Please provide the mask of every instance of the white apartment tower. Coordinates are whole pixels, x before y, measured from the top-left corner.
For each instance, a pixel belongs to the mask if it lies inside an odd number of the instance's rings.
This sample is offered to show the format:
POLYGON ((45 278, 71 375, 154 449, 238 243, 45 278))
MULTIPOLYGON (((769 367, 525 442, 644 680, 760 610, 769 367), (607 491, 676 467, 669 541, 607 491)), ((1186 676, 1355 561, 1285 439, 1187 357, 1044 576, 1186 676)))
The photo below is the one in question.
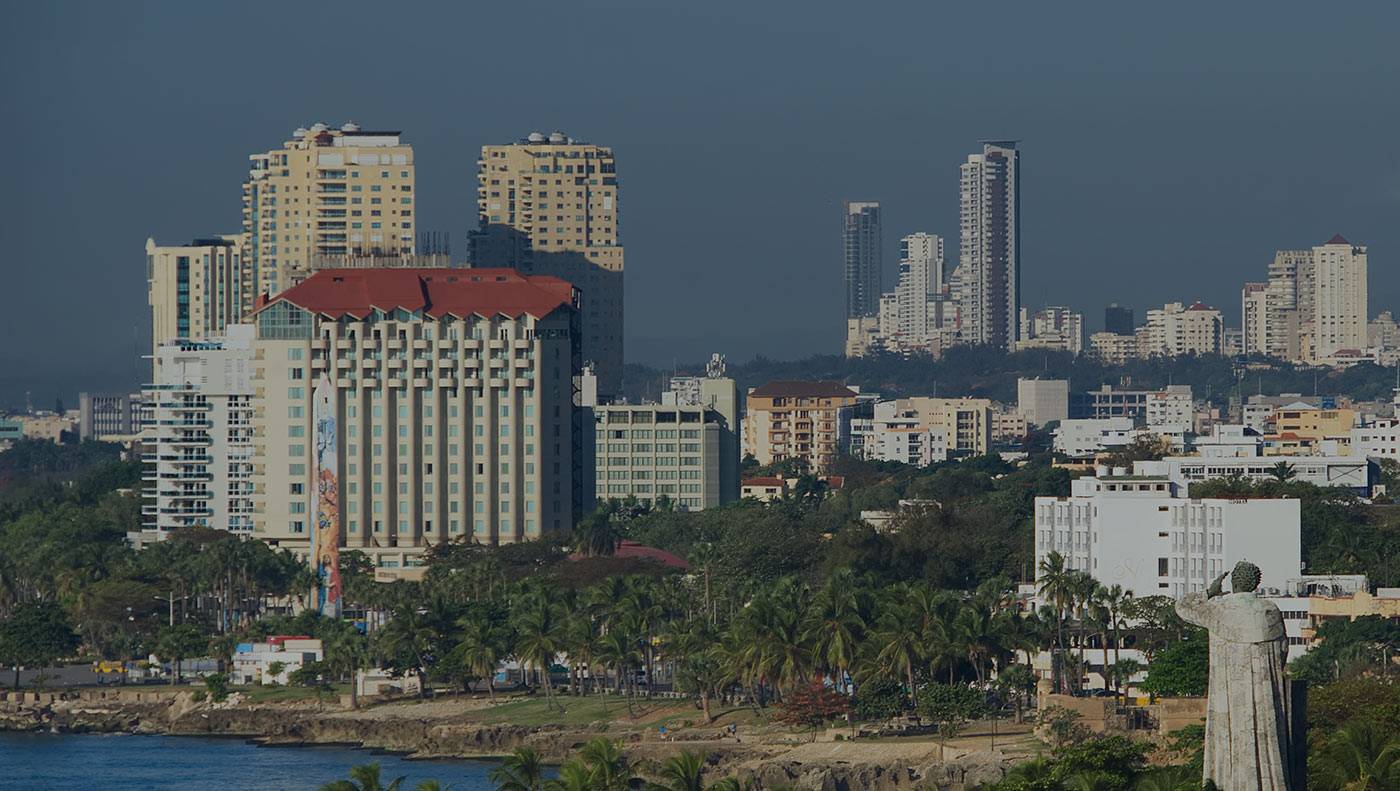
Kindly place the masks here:
POLYGON ((259 293, 272 295, 301 281, 317 269, 353 257, 394 259, 414 254, 415 213, 414 198, 415 172, 412 146, 403 142, 399 131, 370 131, 348 122, 337 130, 319 122, 308 128, 298 128, 280 148, 251 155, 249 175, 243 186, 243 244, 259 293))
POLYGON ((1246 282, 1243 287, 1241 296, 1242 318, 1241 330, 1242 344, 1241 352, 1245 355, 1269 355, 1269 283, 1246 282))
POLYGON ((1368 315, 1367 253, 1366 247, 1353 245, 1338 233, 1324 244, 1312 248, 1315 285, 1313 320, 1313 355, 1315 359, 1328 358, 1343 350, 1359 351, 1366 348, 1368 315))
POLYGON ((907 339, 924 339, 929 335, 930 325, 929 301, 942 293, 944 276, 944 245, 941 236, 920 232, 902 238, 900 244, 899 278, 896 290, 899 320, 899 332, 907 339))
POLYGON ((225 530, 248 537, 253 531, 253 395, 253 328, 249 325, 231 325, 224 337, 198 341, 188 340, 164 342, 157 350, 156 380, 143 389, 143 442, 145 446, 143 481, 143 528, 163 534, 181 528, 199 526, 225 530))
POLYGON ((256 384, 259 406, 255 419, 259 505, 255 533, 262 540, 301 552, 308 551, 316 511, 315 484, 333 471, 342 546, 367 553, 385 573, 420 565, 423 552, 433 543, 469 539, 486 544, 517 542, 571 527, 582 500, 582 412, 576 407, 574 380, 580 370, 577 292, 570 284, 549 276, 526 276, 509 269, 366 269, 324 269, 263 305, 256 314, 256 384), (317 471, 315 426, 333 431, 337 469, 317 471), (314 415, 313 391, 319 384, 334 390, 325 414, 314 415))
POLYGON ((1010 349, 1017 338, 1019 306, 1019 155, 1015 141, 983 141, 983 153, 970 155, 960 169, 960 237, 959 264, 955 274, 961 310, 961 338, 964 343, 989 345, 1010 349))

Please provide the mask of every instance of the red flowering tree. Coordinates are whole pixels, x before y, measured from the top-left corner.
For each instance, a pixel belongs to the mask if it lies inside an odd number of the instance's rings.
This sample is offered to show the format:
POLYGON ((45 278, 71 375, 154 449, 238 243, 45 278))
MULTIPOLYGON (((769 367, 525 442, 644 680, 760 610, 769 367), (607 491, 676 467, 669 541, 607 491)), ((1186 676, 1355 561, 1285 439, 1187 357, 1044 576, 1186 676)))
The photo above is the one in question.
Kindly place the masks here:
POLYGON ((819 680, 806 686, 800 687, 785 695, 784 701, 776 706, 775 720, 797 728, 811 728, 814 741, 817 730, 833 721, 846 718, 851 710, 851 701, 849 696, 827 687, 819 680))

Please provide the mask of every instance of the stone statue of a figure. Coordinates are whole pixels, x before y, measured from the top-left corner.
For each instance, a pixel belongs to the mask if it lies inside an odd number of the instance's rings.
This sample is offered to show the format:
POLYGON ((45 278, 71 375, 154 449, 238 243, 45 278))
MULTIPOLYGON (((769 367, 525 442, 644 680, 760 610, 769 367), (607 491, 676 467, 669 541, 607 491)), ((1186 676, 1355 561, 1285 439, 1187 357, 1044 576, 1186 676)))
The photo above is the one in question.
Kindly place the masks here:
POLYGON ((1288 681, 1285 676, 1288 643, 1279 607, 1255 594, 1262 575, 1257 565, 1242 561, 1229 573, 1232 593, 1224 594, 1221 585, 1227 574, 1217 577, 1206 594, 1190 593, 1175 606, 1182 618, 1209 631, 1210 662, 1203 781, 1213 781, 1217 788, 1238 791, 1253 789, 1291 789, 1293 741, 1290 737, 1291 705, 1288 681))

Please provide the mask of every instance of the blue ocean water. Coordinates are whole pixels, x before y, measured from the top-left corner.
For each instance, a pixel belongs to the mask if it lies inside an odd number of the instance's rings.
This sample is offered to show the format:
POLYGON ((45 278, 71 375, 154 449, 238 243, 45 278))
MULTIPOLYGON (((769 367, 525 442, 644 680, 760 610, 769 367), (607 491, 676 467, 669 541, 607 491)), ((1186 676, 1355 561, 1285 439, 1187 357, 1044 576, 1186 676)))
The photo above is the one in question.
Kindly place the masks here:
POLYGON ((403 791, 411 791, 420 780, 433 779, 452 791, 483 791, 494 788, 486 777, 495 764, 488 761, 416 761, 341 747, 260 747, 240 740, 182 737, 114 735, 66 735, 0 732, 0 789, 84 791, 188 791, 192 789, 227 789, 231 791, 312 791, 333 780, 348 779, 351 766, 379 762, 383 784, 404 775, 403 791))

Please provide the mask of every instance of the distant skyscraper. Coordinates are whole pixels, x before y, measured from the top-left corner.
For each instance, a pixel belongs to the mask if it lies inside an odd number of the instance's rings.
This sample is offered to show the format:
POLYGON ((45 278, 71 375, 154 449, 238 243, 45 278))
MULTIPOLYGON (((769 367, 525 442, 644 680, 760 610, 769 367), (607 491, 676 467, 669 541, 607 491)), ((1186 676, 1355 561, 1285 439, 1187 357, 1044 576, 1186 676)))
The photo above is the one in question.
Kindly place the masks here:
POLYGON ((899 278, 896 290, 900 334, 909 339, 923 339, 929 334, 930 324, 929 300, 942 293, 944 276, 944 244, 941 236, 920 232, 902 238, 900 244, 899 278))
POLYGON ((960 252, 957 275, 961 313, 961 333, 963 342, 1009 348, 1017 338, 1019 315, 1019 156, 1015 141, 983 141, 983 153, 970 155, 960 169, 960 252))
POLYGON ((1120 306, 1116 302, 1105 307, 1104 320, 1104 331, 1112 334, 1132 336, 1135 331, 1133 308, 1120 306))
POLYGON ((879 299, 882 292, 882 239, 881 208, 878 202, 849 202, 844 203, 843 250, 844 276, 846 291, 846 315, 848 319, 879 315, 879 299))
POLYGON ((600 396, 607 399, 620 393, 624 350, 624 255, 619 228, 619 188, 612 148, 585 143, 556 132, 549 135, 534 133, 512 145, 483 145, 478 163, 478 229, 470 237, 470 262, 473 267, 510 267, 528 274, 557 276, 571 283, 581 291, 582 359, 594 363, 600 396))
POLYGON ((1343 350, 1359 351, 1365 349, 1368 318, 1367 248, 1352 244, 1338 233, 1324 244, 1313 248, 1314 274, 1315 278, 1313 358, 1318 359, 1329 357, 1343 350))
POLYGON ((394 258, 414 254, 414 159, 412 146, 401 142, 399 131, 366 131, 350 122, 335 130, 319 122, 308 129, 300 128, 279 148, 250 155, 250 173, 243 187, 243 240, 246 258, 257 277, 257 292, 274 294, 303 280, 324 263, 350 257, 394 258))

